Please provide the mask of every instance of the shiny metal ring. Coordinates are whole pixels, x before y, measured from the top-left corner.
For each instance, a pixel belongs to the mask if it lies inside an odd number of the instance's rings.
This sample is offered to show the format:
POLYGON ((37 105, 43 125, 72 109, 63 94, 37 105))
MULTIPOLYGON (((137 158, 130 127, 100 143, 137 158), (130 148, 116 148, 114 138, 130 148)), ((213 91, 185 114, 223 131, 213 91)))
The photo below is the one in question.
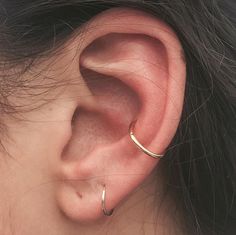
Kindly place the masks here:
POLYGON ((106 189, 105 184, 102 192, 102 210, 104 215, 107 216, 111 216, 113 213, 114 209, 113 209, 109 211, 107 210, 105 205, 106 195, 106 189))
POLYGON ((138 148, 142 150, 143 152, 151 157, 156 159, 161 158, 165 155, 160 154, 156 154, 156 153, 150 151, 143 146, 137 139, 134 134, 134 129, 135 123, 138 121, 136 120, 132 122, 131 123, 129 127, 129 133, 131 138, 138 148))

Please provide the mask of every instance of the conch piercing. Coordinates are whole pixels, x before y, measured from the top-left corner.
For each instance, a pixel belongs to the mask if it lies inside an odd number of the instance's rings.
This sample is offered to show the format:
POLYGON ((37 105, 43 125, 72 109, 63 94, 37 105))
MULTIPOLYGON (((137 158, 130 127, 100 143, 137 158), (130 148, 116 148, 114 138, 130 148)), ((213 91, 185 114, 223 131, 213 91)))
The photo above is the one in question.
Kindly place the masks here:
POLYGON ((138 121, 136 120, 132 122, 131 123, 129 127, 129 133, 132 140, 136 145, 137 147, 143 151, 143 152, 151 157, 155 158, 156 159, 161 158, 165 155, 157 154, 155 153, 150 151, 143 146, 136 138, 134 134, 134 129, 135 123, 138 121))

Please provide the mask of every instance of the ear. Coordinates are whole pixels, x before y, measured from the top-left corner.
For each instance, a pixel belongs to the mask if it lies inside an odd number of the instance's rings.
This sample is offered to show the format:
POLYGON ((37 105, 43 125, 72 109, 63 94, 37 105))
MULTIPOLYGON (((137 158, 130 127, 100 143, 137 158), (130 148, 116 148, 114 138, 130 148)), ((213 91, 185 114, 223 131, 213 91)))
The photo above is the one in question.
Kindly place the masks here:
POLYGON ((101 205, 103 186, 106 185, 106 206, 107 210, 121 206, 123 201, 147 178, 157 165, 159 161, 143 153, 131 140, 129 134, 129 126, 132 121, 137 119, 135 127, 135 137, 149 150, 159 154, 164 153, 175 134, 179 123, 182 111, 186 76, 186 68, 180 43, 176 35, 169 26, 155 17, 143 12, 126 8, 116 8, 102 13, 91 20, 83 30, 83 35, 70 41, 66 46, 73 48, 79 45, 76 55, 80 62, 80 76, 86 83, 86 88, 91 98, 89 102, 81 102, 78 112, 74 119, 72 134, 61 157, 59 173, 63 181, 59 187, 57 196, 59 208, 67 217, 78 222, 94 220, 103 216, 101 205))

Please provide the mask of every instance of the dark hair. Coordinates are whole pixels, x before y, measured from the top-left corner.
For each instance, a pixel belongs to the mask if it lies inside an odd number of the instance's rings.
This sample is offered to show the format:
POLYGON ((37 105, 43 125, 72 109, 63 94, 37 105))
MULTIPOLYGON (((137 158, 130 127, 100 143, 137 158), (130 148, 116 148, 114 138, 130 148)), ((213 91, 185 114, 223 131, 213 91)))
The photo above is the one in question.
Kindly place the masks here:
POLYGON ((52 1, 40 0, 25 0, 17 1, 1 0, 0 8, 0 109, 2 114, 12 114, 18 112, 17 107, 10 103, 8 98, 16 88, 27 89, 26 81, 22 80, 20 75, 30 69, 36 59, 45 57, 52 54, 77 30, 93 16, 109 8, 125 6, 143 10, 164 20, 175 30, 183 46, 187 65, 187 80, 184 106, 182 118, 177 132, 161 164, 165 170, 168 193, 182 209, 188 230, 190 235, 236 234, 236 208, 235 197, 236 189, 236 112, 235 47, 236 38, 235 23, 235 0, 217 0, 127 0, 56 0, 52 1))

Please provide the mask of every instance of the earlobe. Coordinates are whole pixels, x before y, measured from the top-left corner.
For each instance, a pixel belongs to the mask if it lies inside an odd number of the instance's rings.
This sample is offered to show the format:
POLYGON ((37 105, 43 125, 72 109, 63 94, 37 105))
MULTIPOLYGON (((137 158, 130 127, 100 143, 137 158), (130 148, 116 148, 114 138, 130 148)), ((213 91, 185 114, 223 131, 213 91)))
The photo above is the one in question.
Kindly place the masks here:
POLYGON ((105 214, 109 215, 113 208, 118 208, 121 202, 147 178, 156 166, 174 136, 178 126, 182 110, 185 85, 185 65, 182 59, 182 48, 175 33, 165 24, 157 19, 145 13, 135 10, 119 8, 107 11, 99 15, 89 23, 88 32, 83 34, 83 45, 77 55, 80 59, 81 76, 86 82, 86 89, 90 90, 96 101, 96 108, 81 112, 70 142, 66 143, 67 147, 60 165, 59 174, 64 180, 58 188, 58 204, 61 210, 69 218, 76 221, 88 221, 100 218, 105 214), (90 83, 91 75, 96 76, 97 81, 90 83), (106 189, 106 201, 104 201, 104 184, 106 189), (135 125, 129 125, 136 119, 135 125))

